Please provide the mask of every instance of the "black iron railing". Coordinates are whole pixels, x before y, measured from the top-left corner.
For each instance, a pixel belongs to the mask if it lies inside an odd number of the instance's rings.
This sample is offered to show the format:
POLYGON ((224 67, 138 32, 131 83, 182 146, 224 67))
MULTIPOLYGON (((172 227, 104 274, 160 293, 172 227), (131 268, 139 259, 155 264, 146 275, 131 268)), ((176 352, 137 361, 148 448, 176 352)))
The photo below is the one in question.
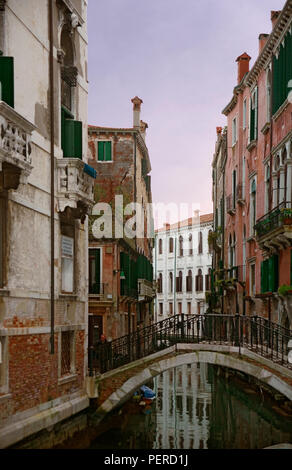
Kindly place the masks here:
POLYGON ((292 366, 288 362, 288 342, 292 337, 292 331, 261 317, 255 316, 251 317, 236 315, 206 314, 193 316, 181 314, 166 319, 107 343, 97 345, 91 352, 91 358, 89 366, 91 375, 94 370, 103 373, 159 351, 178 343, 204 343, 235 346, 239 348, 245 347, 261 355, 288 367, 292 366))
POLYGON ((266 214, 258 220, 255 226, 256 236, 261 237, 278 228, 285 224, 286 221, 289 220, 289 223, 292 223, 292 202, 283 202, 266 214))

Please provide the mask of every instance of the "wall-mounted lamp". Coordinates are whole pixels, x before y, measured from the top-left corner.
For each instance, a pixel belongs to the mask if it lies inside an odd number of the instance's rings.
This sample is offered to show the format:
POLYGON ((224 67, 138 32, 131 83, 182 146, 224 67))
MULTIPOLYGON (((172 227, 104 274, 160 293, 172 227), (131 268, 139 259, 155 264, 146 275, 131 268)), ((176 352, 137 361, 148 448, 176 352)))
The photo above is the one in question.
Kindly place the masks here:
POLYGON ((116 269, 116 270, 113 271, 115 275, 116 274, 119 272, 120 272, 120 280, 125 280, 126 278, 124 272, 121 270, 116 269))

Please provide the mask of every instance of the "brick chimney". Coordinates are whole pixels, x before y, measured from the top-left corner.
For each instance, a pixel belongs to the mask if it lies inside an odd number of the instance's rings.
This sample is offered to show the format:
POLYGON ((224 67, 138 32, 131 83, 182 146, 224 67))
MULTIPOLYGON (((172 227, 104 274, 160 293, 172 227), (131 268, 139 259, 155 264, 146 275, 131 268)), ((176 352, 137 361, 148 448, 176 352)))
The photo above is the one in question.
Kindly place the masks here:
POLYGON ((259 35, 259 54, 261 53, 268 39, 269 35, 270 34, 264 34, 264 33, 259 35))
POLYGON ((281 12, 281 10, 279 11, 271 11, 271 16, 272 26, 274 29, 274 27, 281 12))
POLYGON ((146 134, 146 129, 148 128, 148 124, 144 122, 141 119, 140 121, 140 132, 144 140, 145 140, 146 134))
POLYGON ((141 105, 143 102, 139 97, 135 96, 131 101, 133 104, 133 127, 136 129, 140 129, 140 117, 141 105))
POLYGON ((164 223, 164 228, 166 231, 170 230, 170 224, 168 223, 164 223))
POLYGON ((249 63, 251 59, 251 58, 246 52, 244 53, 236 59, 236 62, 238 62, 238 84, 239 84, 247 72, 249 72, 249 63))
POLYGON ((222 134, 222 127, 216 127, 216 132, 218 136, 222 134))

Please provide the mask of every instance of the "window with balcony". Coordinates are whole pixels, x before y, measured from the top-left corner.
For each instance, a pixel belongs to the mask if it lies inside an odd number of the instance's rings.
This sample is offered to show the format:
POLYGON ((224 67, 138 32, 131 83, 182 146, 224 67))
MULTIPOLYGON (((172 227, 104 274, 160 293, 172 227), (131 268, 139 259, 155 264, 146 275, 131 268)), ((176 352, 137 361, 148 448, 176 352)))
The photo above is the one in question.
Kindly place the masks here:
POLYGON ((101 294, 102 292, 101 277, 101 248, 90 248, 89 251, 89 293, 92 294, 101 294))
POLYGON ((10 107, 14 108, 14 58, 10 57, 0 56, 0 101, 6 102, 10 107))

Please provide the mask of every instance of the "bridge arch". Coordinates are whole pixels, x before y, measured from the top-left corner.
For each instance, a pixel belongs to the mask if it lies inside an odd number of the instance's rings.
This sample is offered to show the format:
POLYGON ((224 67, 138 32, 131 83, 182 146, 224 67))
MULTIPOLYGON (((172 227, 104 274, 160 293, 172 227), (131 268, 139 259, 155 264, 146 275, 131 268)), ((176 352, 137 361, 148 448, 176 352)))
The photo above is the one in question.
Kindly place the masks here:
POLYGON ((202 363, 206 363, 236 370, 253 377, 274 389, 285 396, 292 401, 292 371, 271 362, 253 353, 246 349, 242 349, 240 355, 238 355, 238 349, 233 347, 217 346, 216 349, 206 345, 206 349, 202 350, 203 345, 193 345, 181 344, 163 351, 168 358, 157 357, 157 360, 148 365, 145 362, 145 368, 141 371, 137 373, 133 372, 133 376, 122 383, 99 407, 96 412, 97 420, 101 421, 105 415, 124 403, 129 399, 140 386, 146 383, 153 378, 168 370, 185 364, 202 363), (175 355, 169 358, 172 348, 175 355))

